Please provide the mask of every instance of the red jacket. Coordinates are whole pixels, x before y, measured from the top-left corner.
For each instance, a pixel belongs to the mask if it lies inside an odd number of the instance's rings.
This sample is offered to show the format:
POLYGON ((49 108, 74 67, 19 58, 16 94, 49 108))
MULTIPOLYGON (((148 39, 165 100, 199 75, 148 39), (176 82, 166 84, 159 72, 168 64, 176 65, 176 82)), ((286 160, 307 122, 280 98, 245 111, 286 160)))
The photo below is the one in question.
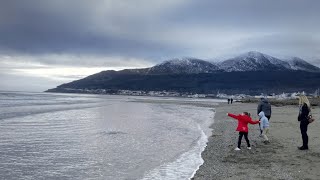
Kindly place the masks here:
POLYGON ((236 131, 244 132, 248 132, 248 123, 252 124, 256 124, 260 122, 258 120, 256 121, 252 121, 252 120, 249 116, 240 114, 238 115, 236 115, 228 113, 228 117, 229 116, 233 118, 238 120, 238 125, 236 131))

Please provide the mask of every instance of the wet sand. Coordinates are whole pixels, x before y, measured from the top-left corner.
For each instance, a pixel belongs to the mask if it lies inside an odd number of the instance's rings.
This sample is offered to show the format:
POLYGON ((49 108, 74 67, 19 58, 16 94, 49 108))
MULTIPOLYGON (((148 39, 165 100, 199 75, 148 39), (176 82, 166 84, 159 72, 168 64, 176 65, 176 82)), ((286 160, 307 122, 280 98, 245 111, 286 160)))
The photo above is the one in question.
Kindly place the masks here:
POLYGON ((259 129, 258 125, 249 125, 249 140, 253 149, 247 151, 245 142, 243 138, 241 151, 234 151, 237 142, 238 134, 235 130, 237 125, 237 121, 226 116, 226 112, 235 113, 239 113, 247 111, 253 114, 253 118, 257 120, 256 110, 257 104, 243 103, 237 103, 230 105, 224 103, 216 108, 215 122, 212 126, 213 131, 206 148, 202 155, 204 163, 197 172, 193 179, 198 180, 223 179, 320 179, 320 111, 319 106, 312 110, 313 115, 316 117, 316 121, 309 125, 308 129, 309 141, 309 150, 305 151, 298 150, 297 147, 302 145, 302 141, 299 126, 299 122, 297 121, 298 107, 292 106, 272 107, 272 116, 270 122, 270 127, 269 138, 271 143, 266 145, 262 141, 264 140, 259 137, 259 129))

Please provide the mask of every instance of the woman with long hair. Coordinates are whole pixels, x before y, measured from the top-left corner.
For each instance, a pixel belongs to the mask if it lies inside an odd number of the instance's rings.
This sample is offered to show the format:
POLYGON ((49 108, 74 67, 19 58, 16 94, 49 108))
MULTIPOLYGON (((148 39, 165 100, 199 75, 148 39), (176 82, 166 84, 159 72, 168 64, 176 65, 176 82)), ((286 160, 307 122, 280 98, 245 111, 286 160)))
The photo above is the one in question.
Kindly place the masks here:
POLYGON ((300 147, 297 148, 300 150, 307 150, 308 148, 308 138, 307 131, 309 122, 308 118, 309 114, 311 111, 311 107, 310 103, 308 99, 305 95, 301 95, 300 97, 299 95, 299 110, 298 121, 300 121, 300 129, 302 137, 303 145, 300 147))

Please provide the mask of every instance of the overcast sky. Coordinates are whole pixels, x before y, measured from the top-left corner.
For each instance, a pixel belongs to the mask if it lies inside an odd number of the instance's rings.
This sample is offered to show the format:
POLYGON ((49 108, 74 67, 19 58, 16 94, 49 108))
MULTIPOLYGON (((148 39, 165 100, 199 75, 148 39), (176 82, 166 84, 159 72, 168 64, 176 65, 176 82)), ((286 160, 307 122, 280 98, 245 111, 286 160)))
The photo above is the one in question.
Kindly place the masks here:
POLYGON ((9 0, 0 2, 0 90, 17 90, 42 91, 56 86, 103 70, 148 67, 168 59, 176 57, 193 57, 214 60, 229 58, 248 51, 258 51, 281 58, 296 56, 300 57, 320 67, 320 25, 319 21, 320 13, 320 1, 316 0, 175 0, 32 0, 9 0))

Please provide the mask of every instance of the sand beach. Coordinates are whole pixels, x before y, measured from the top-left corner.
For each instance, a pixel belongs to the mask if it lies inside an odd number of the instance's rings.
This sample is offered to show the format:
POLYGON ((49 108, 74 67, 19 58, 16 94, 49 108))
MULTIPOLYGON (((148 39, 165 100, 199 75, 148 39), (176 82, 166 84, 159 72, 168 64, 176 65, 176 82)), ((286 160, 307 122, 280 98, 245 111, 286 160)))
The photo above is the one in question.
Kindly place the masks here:
POLYGON ((298 106, 272 106, 272 116, 270 120, 270 135, 269 133, 270 144, 264 144, 262 139, 259 135, 258 125, 249 125, 249 138, 252 148, 251 150, 246 149, 246 144, 244 140, 242 142, 242 151, 234 151, 239 133, 235 131, 237 124, 236 120, 226 116, 226 112, 235 113, 240 113, 244 111, 248 111, 253 115, 253 119, 257 119, 256 111, 257 103, 235 103, 233 104, 221 103, 216 108, 215 121, 212 125, 212 135, 209 139, 206 149, 203 151, 202 156, 204 163, 197 172, 193 179, 198 180, 223 179, 320 179, 320 124, 319 120, 320 114, 319 107, 312 108, 312 114, 316 117, 316 121, 309 125, 308 129, 309 141, 309 150, 303 151, 297 149, 297 147, 302 145, 302 141, 299 127, 299 123, 297 120, 298 106))

